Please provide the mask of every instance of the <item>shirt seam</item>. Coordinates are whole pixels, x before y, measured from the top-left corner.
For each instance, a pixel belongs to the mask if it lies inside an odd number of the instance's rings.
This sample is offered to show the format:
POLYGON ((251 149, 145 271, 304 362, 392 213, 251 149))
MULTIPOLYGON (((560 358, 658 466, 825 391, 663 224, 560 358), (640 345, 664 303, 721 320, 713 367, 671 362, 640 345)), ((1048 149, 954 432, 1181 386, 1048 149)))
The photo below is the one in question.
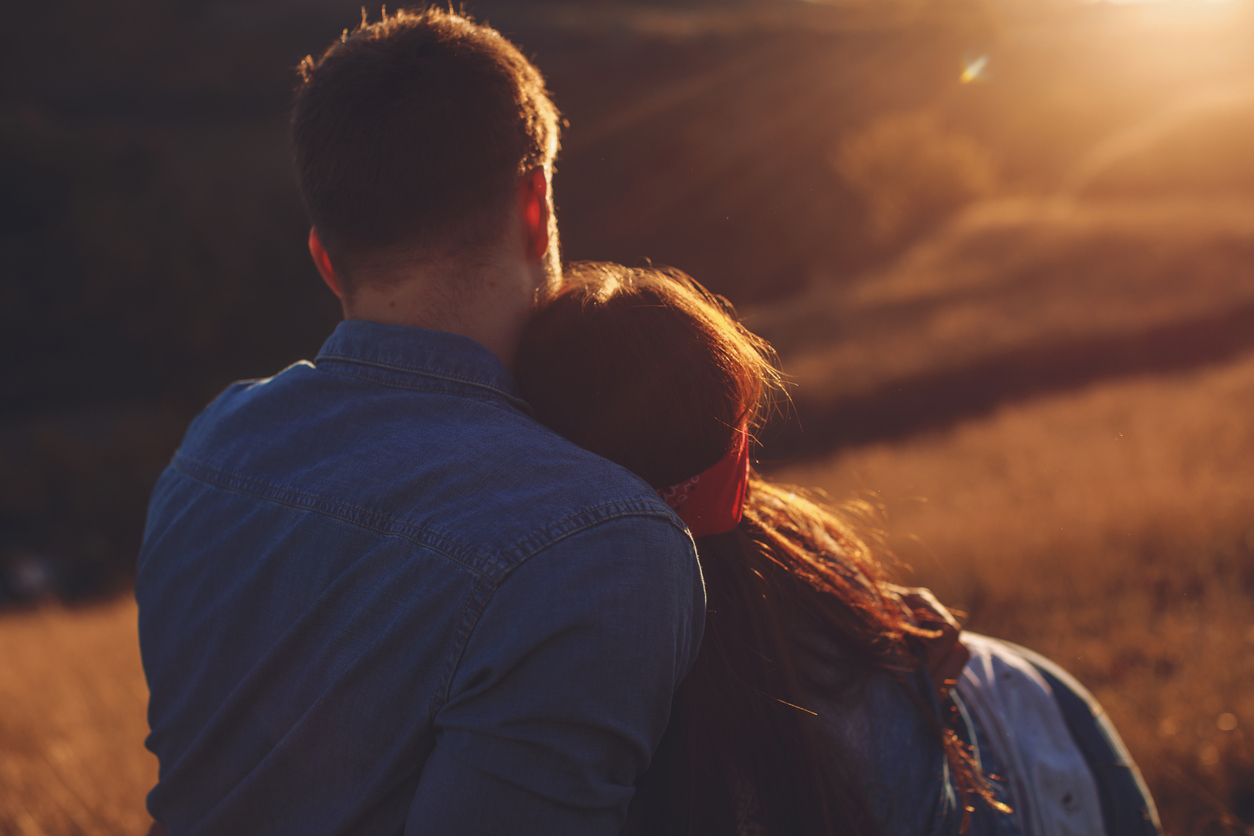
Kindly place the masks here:
POLYGON ((340 354, 328 353, 320 353, 315 360, 315 369, 321 360, 325 359, 342 362, 359 366, 374 367, 458 383, 486 390, 512 401, 526 402, 496 385, 455 374, 411 367, 382 361, 362 359, 340 354))
POLYGON ((501 577, 501 584, 520 566, 541 552, 567 539, 602 524, 629 518, 652 517, 665 522, 682 534, 688 533, 683 527, 677 524, 674 517, 669 513, 644 501, 632 501, 608 503, 567 517, 545 528, 519 539, 516 544, 507 554, 513 554, 517 559, 501 577), (591 516, 597 511, 613 507, 621 508, 619 512, 609 516, 591 516), (565 525, 572 525, 569 531, 555 531, 565 525))
POLYGON ((410 524, 361 508, 248 477, 225 472, 189 458, 180 453, 175 455, 170 467, 192 478, 230 490, 291 507, 316 512, 388 536, 398 536, 442 554, 468 570, 496 584, 502 583, 520 566, 540 551, 598 525, 621 519, 652 517, 665 521, 678 531, 683 532, 670 513, 643 500, 633 500, 609 502, 568 515, 545 527, 522 536, 497 554, 483 553, 427 528, 410 524), (497 571, 488 571, 472 563, 489 565, 497 571))
MULTIPOLYGON (((429 720, 434 728, 436 714, 449 702, 451 688, 457 671, 464 659, 466 648, 486 609, 497 592, 521 566, 541 553, 565 540, 599 526, 634 517, 653 517, 666 523, 681 534, 687 533, 683 527, 676 524, 670 515, 662 513, 659 508, 654 514, 647 511, 591 520, 526 553, 497 580, 488 584, 489 589, 473 616, 467 617, 475 595, 467 604, 462 627, 459 631, 459 637, 445 665, 447 673, 442 674, 438 685, 434 691, 429 710, 429 720)), ((696 562, 695 550, 689 549, 686 556, 696 562)))
POLYGON ((526 402, 501 393, 497 390, 487 390, 497 395, 493 398, 485 394, 454 389, 442 389, 432 385, 409 384, 381 379, 371 375, 357 374, 323 368, 319 368, 323 373, 404 391, 420 392, 462 398, 503 409, 502 400, 507 402, 504 406, 510 407, 532 419, 531 407, 526 402))
POLYGON ((190 477, 222 488, 286 506, 314 512, 389 536, 397 536, 439 553, 481 577, 490 578, 490 574, 468 562, 458 552, 467 553, 477 558, 478 554, 426 529, 409 525, 360 508, 320 497, 311 496, 295 490, 224 472, 177 454, 169 467, 190 477))
POLYGON ((493 598, 500 585, 486 578, 477 585, 467 600, 449 653, 444 663, 428 704, 428 725, 434 729, 437 714, 447 703, 454 678, 463 658, 471 637, 489 603, 493 598))

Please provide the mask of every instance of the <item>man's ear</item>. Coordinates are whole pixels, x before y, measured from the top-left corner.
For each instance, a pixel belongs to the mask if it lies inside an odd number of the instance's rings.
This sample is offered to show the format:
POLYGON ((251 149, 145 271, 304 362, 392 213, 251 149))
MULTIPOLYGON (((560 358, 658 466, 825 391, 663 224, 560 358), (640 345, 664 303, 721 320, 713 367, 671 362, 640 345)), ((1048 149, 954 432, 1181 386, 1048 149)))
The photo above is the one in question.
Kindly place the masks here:
POLYGON ((328 254, 319 237, 316 228, 311 228, 308 240, 309 251, 317 269, 323 281, 338 298, 343 299, 343 286, 331 262, 328 254))
POLYGON ((519 186, 519 195, 525 238, 526 254, 529 259, 540 260, 549 248, 549 216, 550 212, 548 175, 544 167, 536 167, 523 176, 519 186))

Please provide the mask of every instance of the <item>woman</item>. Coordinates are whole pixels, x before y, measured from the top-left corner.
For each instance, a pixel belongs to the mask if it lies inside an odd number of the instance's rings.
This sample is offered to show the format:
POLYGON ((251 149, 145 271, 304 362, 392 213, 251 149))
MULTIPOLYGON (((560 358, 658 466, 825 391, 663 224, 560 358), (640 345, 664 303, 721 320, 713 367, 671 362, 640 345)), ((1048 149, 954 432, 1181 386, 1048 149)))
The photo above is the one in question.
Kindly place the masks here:
POLYGON ((842 517, 808 500, 798 490, 768 483, 748 465, 753 431, 760 426, 779 381, 769 345, 740 326, 726 303, 681 273, 587 263, 570 269, 567 288, 537 315, 524 337, 516 365, 520 387, 541 421, 578 444, 630 469, 655 488, 687 524, 695 539, 707 589, 707 626, 698 659, 677 693, 670 724, 632 804, 626 832, 645 834, 921 834, 965 831, 973 834, 1118 833, 1098 814, 1098 790, 1074 745, 1055 745, 1068 736, 1062 711, 1021 696, 1051 693, 1032 664, 1006 646, 977 636, 972 666, 951 616, 926 592, 891 585, 885 569, 842 517), (1018 728, 1027 725, 1047 740, 1036 756, 1018 728), (1042 797, 1062 791, 1081 812, 1052 813, 1067 804, 1042 797))

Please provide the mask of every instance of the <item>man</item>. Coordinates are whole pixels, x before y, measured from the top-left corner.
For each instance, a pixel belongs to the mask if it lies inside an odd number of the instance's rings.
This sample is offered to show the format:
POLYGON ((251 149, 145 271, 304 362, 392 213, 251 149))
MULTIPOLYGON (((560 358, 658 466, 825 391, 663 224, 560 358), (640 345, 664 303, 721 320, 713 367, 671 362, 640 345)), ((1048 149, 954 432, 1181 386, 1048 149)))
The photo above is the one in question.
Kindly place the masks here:
POLYGON ((508 371, 522 326, 558 280, 558 246, 550 186, 559 122, 538 71, 499 34, 452 13, 433 10, 395 15, 361 27, 303 66, 292 118, 293 155, 312 224, 309 251, 346 315, 314 363, 298 363, 270 379, 234 384, 198 417, 154 492, 137 578, 142 652, 151 691, 148 746, 160 759, 160 780, 147 799, 150 813, 171 834, 614 834, 665 724, 673 691, 695 657, 704 617, 704 597, 691 539, 660 498, 635 476, 570 444, 531 420, 508 371))

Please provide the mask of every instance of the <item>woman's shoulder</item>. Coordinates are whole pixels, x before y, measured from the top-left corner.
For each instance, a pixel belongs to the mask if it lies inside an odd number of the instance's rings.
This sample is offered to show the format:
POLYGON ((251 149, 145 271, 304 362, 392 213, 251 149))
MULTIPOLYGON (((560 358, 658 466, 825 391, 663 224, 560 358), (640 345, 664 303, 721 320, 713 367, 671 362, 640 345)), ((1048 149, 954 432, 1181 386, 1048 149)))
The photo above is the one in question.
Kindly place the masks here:
POLYGON ((962 638, 972 656, 956 686, 957 694, 975 728, 978 746, 986 758, 998 763, 1009 801, 1024 822, 1024 835, 1060 832, 1103 833, 1104 829, 1099 792, 1091 770, 1068 725, 1052 684, 1034 662, 1044 658, 1008 642, 967 632, 962 638))

